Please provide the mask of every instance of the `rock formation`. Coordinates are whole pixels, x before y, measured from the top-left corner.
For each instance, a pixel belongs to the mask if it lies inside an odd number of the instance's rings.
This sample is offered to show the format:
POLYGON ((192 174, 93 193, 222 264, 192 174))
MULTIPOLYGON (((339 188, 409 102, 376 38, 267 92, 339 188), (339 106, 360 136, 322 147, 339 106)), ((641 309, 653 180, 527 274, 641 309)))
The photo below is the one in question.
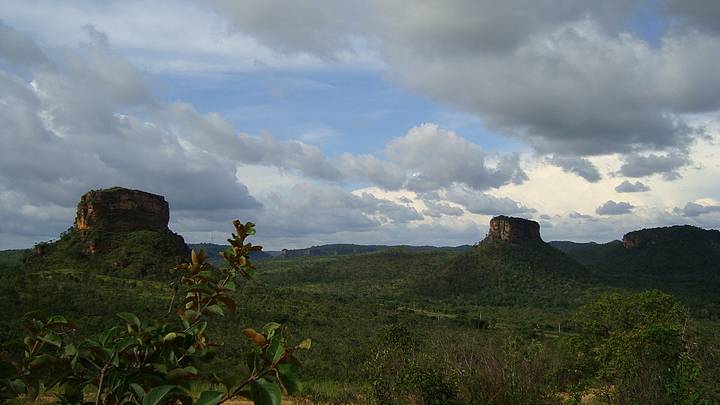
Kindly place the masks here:
POLYGON ((716 243, 720 243, 720 233, 716 230, 708 230, 688 225, 677 226, 677 225, 668 227, 650 228, 629 232, 623 236, 623 244, 626 249, 636 249, 651 246, 689 245, 692 246, 706 241, 716 243))
POLYGON ((493 241, 501 241, 514 244, 530 241, 541 241, 540 231, 539 223, 534 221, 521 218, 502 216, 497 216, 491 219, 488 235, 482 242, 493 241))
POLYGON ((82 196, 78 204, 74 226, 64 233, 54 242, 36 246, 33 252, 26 261, 37 268, 44 268, 60 263, 64 266, 83 268, 88 266, 99 271, 114 272, 125 275, 142 277, 149 275, 164 277, 168 270, 189 257, 190 252, 182 237, 168 229, 169 215, 169 206, 164 197, 137 190, 116 187, 108 189, 91 191, 82 196))
POLYGON ((157 195, 137 190, 131 190, 118 187, 108 189, 91 191, 82 196, 78 205, 74 228, 79 231, 98 230, 110 232, 126 232, 140 230, 153 230, 160 231, 167 230, 169 218, 169 207, 164 197, 157 195))

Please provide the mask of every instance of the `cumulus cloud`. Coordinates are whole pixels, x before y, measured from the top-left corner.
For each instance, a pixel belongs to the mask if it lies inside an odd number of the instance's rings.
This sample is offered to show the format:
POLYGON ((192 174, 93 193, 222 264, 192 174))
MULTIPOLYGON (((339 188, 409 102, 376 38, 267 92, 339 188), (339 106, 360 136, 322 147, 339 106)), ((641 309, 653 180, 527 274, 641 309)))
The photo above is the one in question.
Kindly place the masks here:
POLYGON ((631 213, 635 207, 627 202, 617 202, 610 200, 600 206, 596 209, 596 213, 600 215, 619 215, 631 213))
POLYGON ((574 211, 568 215, 569 218, 578 219, 582 219, 591 220, 595 218, 590 215, 584 214, 574 211))
MULTIPOLYGON (((0 134, 4 146, 0 152, 0 183, 12 197, 4 206, 6 217, 20 210, 27 214, 6 222, 3 229, 18 233, 26 229, 41 229, 42 236, 55 234, 71 223, 72 209, 80 195, 89 189, 116 186, 138 188, 167 196, 173 208, 173 223, 190 232, 202 232, 238 214, 264 220, 271 232, 290 234, 347 231, 366 232, 373 227, 406 225, 424 218, 415 208, 366 194, 354 195, 336 187, 349 179, 362 178, 385 190, 415 189, 419 190, 442 189, 456 185, 483 190, 526 180, 517 154, 491 155, 457 134, 428 123, 411 129, 406 135, 389 141, 382 159, 372 155, 345 155, 330 160, 317 147, 295 140, 281 140, 269 134, 252 135, 240 132, 218 113, 200 113, 189 103, 156 101, 150 93, 140 70, 113 52, 112 39, 92 25, 84 27, 91 40, 77 47, 54 49, 51 59, 41 52, 39 57, 20 59, 17 49, 0 48, 3 55, 29 69, 29 80, 10 71, 0 70, 0 118, 3 123, 0 134), (244 165, 275 168, 329 184, 325 186, 304 186, 261 199, 251 194, 237 168, 244 165), (40 227, 41 213, 39 206, 58 213, 56 228, 40 227), (36 64, 42 58, 52 62, 36 64), (29 150, 35 158, 26 159, 29 150)), ((463 209, 439 201, 427 211, 432 215, 459 216, 463 209)), ((484 211, 492 204, 503 204, 512 210, 521 209, 510 201, 487 196, 484 211)), ((12 31, 33 52, 41 49, 34 42, 16 31, 12 31)))
POLYGON ((559 167, 564 171, 575 174, 583 178, 592 183, 597 182, 602 178, 596 166, 587 159, 581 157, 571 156, 554 156, 548 159, 550 163, 559 167))
POLYGON ((615 190, 620 193, 629 193, 644 192, 651 191, 649 187, 643 183, 638 181, 632 183, 625 179, 622 183, 615 187, 615 190))
POLYGON ((353 49, 352 37, 359 28, 356 23, 361 20, 366 11, 359 2, 341 0, 325 0, 310 2, 301 2, 282 0, 250 1, 241 4, 231 0, 212 0, 208 2, 231 18, 236 29, 251 35, 272 48, 284 53, 307 53, 330 59, 336 59, 341 52, 353 49))
POLYGON ((43 64, 49 62, 38 46, 30 38, 5 24, 0 19, 0 57, 9 63, 27 65, 43 64))
POLYGON ((264 225, 266 234, 287 237, 291 236, 295 237, 312 234, 331 234, 339 231, 354 232, 368 231, 386 224, 404 224, 423 219, 422 215, 413 207, 398 204, 366 192, 356 195, 335 186, 307 183, 302 183, 293 187, 287 195, 276 195, 256 221, 264 225))
POLYGON ((706 30, 715 34, 720 34, 720 3, 712 1, 695 1, 673 0, 667 0, 664 5, 668 15, 674 19, 674 23, 686 29, 698 29, 706 30))
POLYGON ((520 203, 507 197, 498 197, 485 193, 483 193, 461 187, 454 187, 444 192, 442 197, 447 200, 461 205, 471 213, 483 215, 513 215, 526 214, 536 212, 533 208, 527 207, 520 203))
POLYGON ((455 133, 441 128, 437 124, 427 123, 412 128, 403 136, 390 140, 384 149, 385 161, 372 155, 354 155, 346 153, 341 156, 338 164, 346 177, 364 179, 386 190, 396 190, 405 189, 418 192, 425 192, 450 187, 456 184, 461 184, 477 190, 485 190, 509 184, 520 184, 528 179, 521 166, 519 153, 492 155, 485 152, 480 147, 455 133))
POLYGON ((682 208, 677 207, 673 209, 673 212, 679 215, 686 217, 697 217, 706 214, 715 213, 720 212, 720 205, 703 205, 693 202, 689 202, 682 208))
MULTIPOLYGON (((117 186, 138 188, 167 196, 175 213, 208 216, 213 211, 259 210, 263 206, 235 176, 238 164, 260 164, 299 172, 307 177, 339 182, 343 176, 316 147, 297 141, 281 141, 268 134, 257 136, 237 132, 225 119, 215 113, 201 114, 188 104, 158 102, 151 97, 141 73, 126 61, 113 53, 106 36, 92 27, 87 28, 92 40, 76 48, 64 48, 53 53, 52 63, 35 64, 37 60, 50 59, 44 54, 36 55, 40 48, 29 38, 4 26, 0 28, 21 39, 12 50, 3 45, 0 54, 30 70, 30 80, 0 69, 0 141, 0 184, 8 197, 4 207, 7 217, 20 210, 26 214, 6 223, 4 232, 22 232, 26 229, 36 229, 37 237, 56 234, 71 223, 72 210, 80 195, 90 189, 117 186), (62 212, 66 220, 48 223, 39 210, 31 207, 46 207, 47 211, 62 212), (17 47, 22 45, 30 48, 25 54, 17 47), (54 206, 65 209, 52 211, 54 206), (20 58, 24 54, 36 56, 20 58)), ((410 215, 396 210, 387 217, 392 221, 408 220, 410 215)), ((392 210, 396 207, 374 203, 378 208, 392 210)))
POLYGON ((624 176, 637 178, 649 176, 655 174, 662 174, 666 180, 675 180, 680 178, 681 176, 678 170, 690 163, 689 157, 685 154, 675 153, 671 153, 664 155, 650 154, 646 156, 634 154, 626 156, 623 164, 620 168, 619 173, 624 176))
POLYGON ((462 183, 477 190, 493 188, 512 183, 519 184, 526 180, 527 176, 520 166, 518 153, 500 156, 494 166, 487 165, 488 155, 478 146, 450 131, 443 130, 436 125, 427 123, 410 129, 405 136, 391 140, 386 147, 385 153, 390 160, 410 173, 405 187, 413 191, 428 191, 449 186, 455 183, 462 183))
POLYGON ((444 202, 432 200, 423 200, 426 207, 422 212, 425 215, 435 218, 441 217, 445 215, 450 216, 461 216, 464 212, 462 208, 455 206, 449 204, 444 202))

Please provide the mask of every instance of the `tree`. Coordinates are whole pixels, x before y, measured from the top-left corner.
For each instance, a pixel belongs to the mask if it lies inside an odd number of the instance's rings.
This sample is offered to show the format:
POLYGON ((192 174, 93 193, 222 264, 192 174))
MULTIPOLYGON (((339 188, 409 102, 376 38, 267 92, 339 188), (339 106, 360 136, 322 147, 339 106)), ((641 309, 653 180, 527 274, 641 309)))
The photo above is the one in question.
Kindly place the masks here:
POLYGON ((277 323, 268 323, 260 332, 249 328, 242 331, 254 344, 254 349, 246 355, 248 369, 244 374, 239 370, 221 378, 201 366, 213 355, 213 347, 218 345, 207 333, 208 319, 236 310, 237 304, 229 294, 236 290, 238 282, 252 278, 255 268, 250 260, 249 253, 263 249, 244 240, 255 233, 254 224, 235 220, 235 232, 229 241, 232 248, 222 253, 227 266, 219 270, 207 263, 204 252, 192 252, 191 262, 178 265, 179 278, 176 283, 176 292, 184 296, 177 309, 178 322, 173 325, 142 321, 133 313, 119 313, 120 324, 105 331, 95 338, 79 340, 75 338, 75 324, 61 316, 49 316, 40 311, 27 314, 26 319, 30 335, 25 338, 23 359, 15 362, 4 360, 0 362, 0 399, 18 402, 17 397, 23 394, 33 399, 51 390, 60 403, 82 403, 90 398, 94 404, 115 404, 136 403, 147 404, 174 403, 205 405, 222 403, 234 397, 241 396, 251 399, 257 404, 279 404, 282 391, 293 394, 303 389, 296 373, 300 364, 295 355, 296 351, 310 348, 311 342, 307 339, 294 346, 288 345, 285 328, 277 323), (192 386, 198 382, 210 388, 193 397, 192 386), (221 386, 221 391, 210 387, 221 386))
POLYGON ((571 345, 574 357, 574 367, 581 373, 580 388, 592 388, 611 403, 652 403, 656 404, 695 403, 699 401, 699 394, 694 388, 693 383, 699 372, 699 365, 690 355, 687 333, 688 312, 673 296, 657 291, 649 291, 633 295, 610 294, 602 296, 594 302, 580 308, 574 318, 574 325, 579 333, 571 337, 571 345))

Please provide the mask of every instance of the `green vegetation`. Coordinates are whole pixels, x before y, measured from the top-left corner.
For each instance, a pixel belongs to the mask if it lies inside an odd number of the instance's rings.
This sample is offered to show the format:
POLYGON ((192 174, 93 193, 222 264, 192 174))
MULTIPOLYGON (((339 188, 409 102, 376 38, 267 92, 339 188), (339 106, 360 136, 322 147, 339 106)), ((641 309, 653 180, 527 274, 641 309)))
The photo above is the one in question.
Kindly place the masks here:
POLYGON ((436 274, 421 285, 421 289, 430 295, 441 297, 458 297, 468 302, 487 305, 508 306, 521 306, 540 305, 558 308, 569 308, 579 305, 597 293, 593 287, 597 282, 594 276, 574 260, 540 240, 521 244, 510 244, 498 241, 489 241, 481 244, 477 247, 460 255, 451 262, 447 269, 436 274))
POLYGON ((716 294, 720 287, 720 232, 689 226, 675 226, 663 228, 647 229, 630 233, 642 242, 638 247, 626 249, 620 241, 614 241, 606 244, 581 246, 567 253, 583 264, 601 279, 603 283, 637 291, 648 289, 659 289, 673 294, 681 298, 691 309, 695 317, 720 320, 720 295, 716 294))
POLYGON ((295 351, 310 348, 309 338, 294 346, 288 346, 284 327, 276 323, 267 323, 260 333, 249 327, 241 332, 254 343, 254 348, 246 354, 246 368, 236 365, 226 377, 219 378, 214 370, 201 368, 218 344, 211 340, 208 330, 208 319, 213 316, 224 316, 226 311, 235 312, 238 303, 227 294, 236 290, 238 280, 251 278, 255 269, 249 259, 249 253, 262 248, 245 242, 246 237, 254 233, 254 224, 234 221, 236 232, 231 240, 232 248, 222 254, 228 265, 219 271, 205 262, 204 252, 192 252, 192 261, 176 267, 181 273, 176 288, 182 298, 176 311, 180 321, 176 325, 142 322, 134 313, 122 312, 117 314, 124 324, 103 331, 95 337, 75 339, 73 333, 78 327, 63 316, 49 316, 39 310, 25 315, 26 328, 31 333, 23 339, 23 356, 16 361, 6 360, 0 362, 0 400, 14 401, 23 394, 33 401, 50 389, 60 403, 83 403, 92 396, 95 404, 139 403, 150 405, 161 403, 218 404, 237 396, 249 398, 257 404, 278 404, 283 390, 290 395, 299 392, 302 386, 297 376, 299 364, 295 351), (194 396, 193 388, 198 382, 222 386, 222 390, 207 389, 194 396))
MULTIPOLYGON (((695 403, 720 401, 720 324, 713 316, 717 295, 706 301, 694 295, 711 294, 702 288, 698 274, 712 272, 713 266, 687 276, 688 282, 682 290, 672 281, 678 278, 648 277, 644 272, 583 265, 544 243, 507 244, 499 242, 479 245, 466 251, 391 249, 345 255, 316 256, 258 261, 254 280, 227 294, 237 303, 237 311, 209 323, 206 333, 225 345, 216 348, 202 368, 221 376, 246 363, 243 354, 256 346, 241 332, 249 326, 259 330, 270 320, 287 326, 294 333, 287 339, 297 342, 300 336, 312 339, 313 349, 298 374, 308 400, 329 403, 586 403, 695 403), (634 294, 650 287, 674 294, 676 298, 658 291, 634 294)), ((88 261, 66 261, 59 256, 43 265, 7 267, 0 275, 0 305, 10 314, 6 329, 0 329, 0 351, 17 355, 22 337, 22 313, 41 308, 76 319, 78 338, 91 337, 116 324, 115 312, 131 312, 145 320, 172 324, 178 315, 167 313, 175 292, 168 279, 141 277, 136 273, 93 269, 88 261)), ((196 394, 221 386, 194 388, 196 394)), ((588 246, 571 250, 570 257, 588 246)), ((673 263, 689 262, 687 257, 673 263)))
POLYGON ((43 271, 60 268, 98 272, 115 276, 143 278, 145 277, 167 279, 169 275, 168 270, 189 258, 189 252, 181 237, 169 231, 140 230, 127 232, 110 232, 98 230, 88 231, 79 231, 71 227, 55 242, 38 244, 27 257, 28 270, 33 271, 43 271))
POLYGON ((700 364, 695 357, 687 328, 689 319, 687 310, 671 296, 657 291, 651 291, 629 296, 615 294, 602 296, 594 302, 580 308, 573 320, 578 332, 571 339, 575 363, 572 368, 583 371, 579 375, 579 383, 581 387, 589 386, 595 389, 596 395, 606 398, 609 403, 698 403, 702 395, 694 383, 700 373, 700 364))

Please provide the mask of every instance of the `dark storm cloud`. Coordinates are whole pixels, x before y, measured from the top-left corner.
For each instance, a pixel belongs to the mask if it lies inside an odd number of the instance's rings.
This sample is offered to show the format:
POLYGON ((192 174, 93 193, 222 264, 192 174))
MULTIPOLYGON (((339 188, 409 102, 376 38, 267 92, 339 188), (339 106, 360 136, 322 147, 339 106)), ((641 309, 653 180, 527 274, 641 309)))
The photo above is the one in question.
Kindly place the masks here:
POLYGON ((650 154, 645 156, 634 154, 629 155, 624 158, 624 162, 619 171, 622 176, 637 178, 649 176, 655 174, 662 174, 666 180, 674 180, 680 178, 679 169, 689 164, 690 160, 687 155, 678 153, 670 153, 666 155, 650 154))
POLYGON ((576 174, 577 175, 592 183, 597 182, 602 178, 596 166, 586 159, 581 157, 567 156, 554 156, 548 159, 549 163, 557 166, 567 172, 576 174))
POLYGON ((715 34, 720 34, 720 2, 710 0, 706 1, 690 0, 666 0, 664 4, 666 12, 675 19, 675 22, 685 28, 706 30, 715 34))
POLYGON ((25 35, 6 25, 0 19, 0 60, 4 59, 6 62, 14 64, 33 65, 48 63, 48 60, 38 46, 29 38, 25 35))
POLYGON ((715 112, 720 108, 720 71, 714 67, 720 58, 720 39, 712 34, 717 32, 717 2, 671 0, 667 8, 674 27, 681 23, 690 30, 668 29, 658 47, 651 46, 636 34, 625 32, 628 20, 633 19, 642 1, 551 1, 517 0, 501 2, 487 0, 443 1, 378 0, 366 3, 342 2, 303 4, 302 10, 296 2, 245 2, 241 5, 223 1, 216 3, 240 30, 253 33, 258 40, 275 48, 291 52, 323 55, 358 51, 357 41, 384 56, 393 79, 434 98, 478 115, 491 130, 527 141, 540 152, 578 156, 685 148, 702 132, 688 124, 685 114, 715 112), (278 32, 259 27, 282 27, 278 32), (317 38, 329 37, 319 45, 317 38))

